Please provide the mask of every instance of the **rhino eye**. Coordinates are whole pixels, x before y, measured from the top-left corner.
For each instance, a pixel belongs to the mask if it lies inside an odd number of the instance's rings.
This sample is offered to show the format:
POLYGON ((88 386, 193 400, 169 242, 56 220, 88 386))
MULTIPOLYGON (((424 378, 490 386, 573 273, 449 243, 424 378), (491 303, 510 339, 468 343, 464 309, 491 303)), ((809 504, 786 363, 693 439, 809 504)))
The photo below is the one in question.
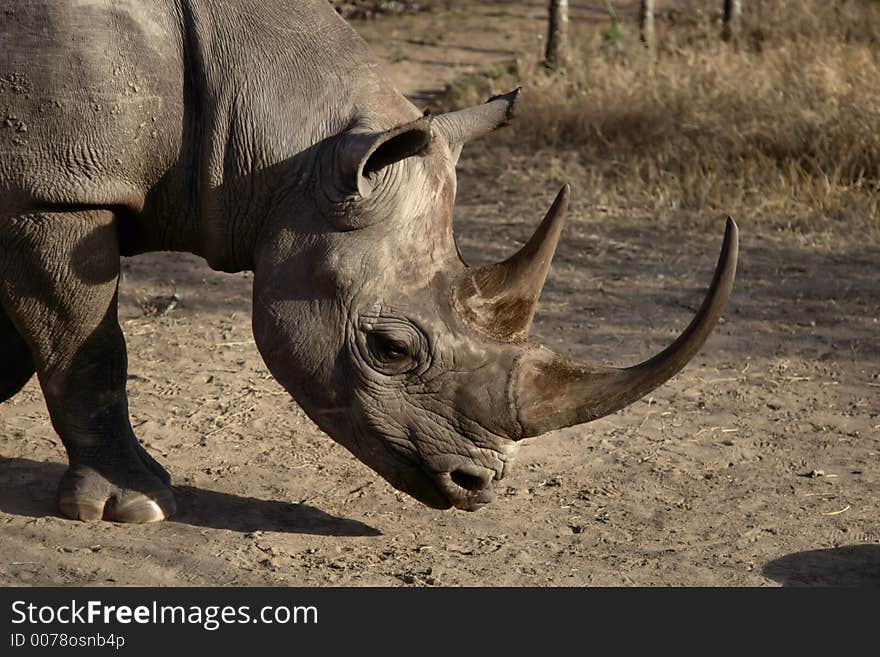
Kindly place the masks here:
POLYGON ((430 360, 427 337, 418 327, 408 320, 396 317, 381 317, 376 319, 371 318, 361 323, 356 343, 362 361, 374 370, 388 376, 408 375, 416 370, 425 368, 430 360))
POLYGON ((411 374, 416 371, 422 371, 430 366, 431 358, 430 344, 427 335, 415 322, 400 314, 363 314, 359 319, 354 344, 359 362, 381 374, 394 377, 411 374))
POLYGON ((373 356, 378 360, 387 364, 394 364, 411 359, 412 355, 408 344, 381 333, 374 332, 369 335, 367 340, 369 348, 373 356))

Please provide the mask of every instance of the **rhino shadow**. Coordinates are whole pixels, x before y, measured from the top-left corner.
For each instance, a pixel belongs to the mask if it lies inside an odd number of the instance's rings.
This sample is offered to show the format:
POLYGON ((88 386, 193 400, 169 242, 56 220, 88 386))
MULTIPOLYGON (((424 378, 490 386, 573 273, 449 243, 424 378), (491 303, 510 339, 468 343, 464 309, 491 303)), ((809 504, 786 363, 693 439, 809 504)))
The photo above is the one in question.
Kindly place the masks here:
POLYGON ((775 580, 785 586, 831 586, 854 587, 880 587, 880 544, 861 544, 825 549, 819 549, 788 554, 767 563, 762 570, 765 577, 775 580))
MULTIPOLYGON (((334 516, 309 505, 246 497, 184 485, 173 486, 179 510, 168 522, 241 532, 265 531, 345 537, 366 536, 380 536, 381 532, 359 521, 334 516)), ((0 513, 37 518, 51 516, 60 517, 56 506, 55 491, 58 483, 67 468, 64 464, 52 462, 42 462, 19 458, 0 459, 0 513)))
POLYGON ((179 523, 244 532, 258 531, 268 531, 331 536, 380 536, 381 532, 370 526, 356 520, 337 517, 309 505, 251 498, 188 486, 173 486, 179 510, 170 520, 179 523))

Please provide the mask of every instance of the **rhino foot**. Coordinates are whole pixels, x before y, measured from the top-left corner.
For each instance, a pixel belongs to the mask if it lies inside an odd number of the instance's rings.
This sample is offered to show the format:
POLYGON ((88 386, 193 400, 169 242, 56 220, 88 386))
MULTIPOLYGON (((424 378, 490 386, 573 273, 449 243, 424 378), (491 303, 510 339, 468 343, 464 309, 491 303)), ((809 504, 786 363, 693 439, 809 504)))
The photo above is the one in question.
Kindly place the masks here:
POLYGON ((140 443, 137 443, 136 447, 138 455, 149 471, 157 477, 161 482, 167 486, 170 486, 171 478, 167 471, 148 453, 140 443))
POLYGON ((61 481, 58 493, 58 506, 64 515, 73 519, 87 521, 108 520, 118 522, 143 523, 160 521, 172 515, 176 509, 173 493, 167 485, 169 476, 155 461, 144 452, 153 468, 146 461, 137 468, 106 470, 82 464, 71 464, 61 481), (157 469, 165 476, 161 478, 151 471, 157 469))

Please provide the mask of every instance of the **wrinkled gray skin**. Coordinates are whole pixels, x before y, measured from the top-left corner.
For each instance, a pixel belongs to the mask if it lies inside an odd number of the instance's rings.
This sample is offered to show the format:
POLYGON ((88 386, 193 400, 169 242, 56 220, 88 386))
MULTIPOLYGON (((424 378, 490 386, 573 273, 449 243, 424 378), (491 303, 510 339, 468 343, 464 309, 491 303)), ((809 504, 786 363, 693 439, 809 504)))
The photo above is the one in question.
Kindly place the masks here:
POLYGON ((516 440, 586 421, 623 407, 679 370, 706 339, 730 292, 736 255, 735 227, 731 225, 710 295, 688 332, 667 352, 636 368, 616 370, 571 363, 525 340, 561 225, 569 192, 565 189, 528 247, 505 263, 471 271, 460 261, 453 236, 454 166, 463 143, 507 122, 516 93, 474 109, 435 118, 425 117, 389 84, 362 42, 323 0, 70 0, 11 0, 0 14, 0 400, 11 397, 36 372, 71 463, 57 494, 61 511, 72 518, 143 522, 163 519, 175 510, 167 473, 138 444, 127 417, 125 343, 116 318, 119 256, 164 249, 200 254, 217 271, 255 271, 253 325, 256 342, 271 372, 321 428, 394 485, 433 507, 475 509, 492 499, 492 483, 506 474, 516 440))

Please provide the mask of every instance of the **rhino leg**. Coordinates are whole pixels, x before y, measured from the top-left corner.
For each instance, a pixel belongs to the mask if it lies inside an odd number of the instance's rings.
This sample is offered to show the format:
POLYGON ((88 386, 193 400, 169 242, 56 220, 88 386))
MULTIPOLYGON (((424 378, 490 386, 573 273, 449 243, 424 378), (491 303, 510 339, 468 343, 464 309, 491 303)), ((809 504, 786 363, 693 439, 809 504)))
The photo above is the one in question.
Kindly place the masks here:
POLYGON ((104 210, 63 213, 39 213, 0 222, 0 270, 6 269, 0 284, 0 301, 28 343, 53 424, 67 449, 70 465, 59 486, 58 500, 61 513, 74 519, 146 522, 161 520, 175 512, 175 505, 167 474, 140 446, 130 425, 126 392, 127 358, 125 343, 117 318, 117 288, 119 269, 117 230, 114 215, 104 210))
POLYGON ((34 366, 29 349, 2 308, 0 307, 0 357, 0 403, 9 399, 19 392, 24 385, 28 382, 34 373, 34 366))

